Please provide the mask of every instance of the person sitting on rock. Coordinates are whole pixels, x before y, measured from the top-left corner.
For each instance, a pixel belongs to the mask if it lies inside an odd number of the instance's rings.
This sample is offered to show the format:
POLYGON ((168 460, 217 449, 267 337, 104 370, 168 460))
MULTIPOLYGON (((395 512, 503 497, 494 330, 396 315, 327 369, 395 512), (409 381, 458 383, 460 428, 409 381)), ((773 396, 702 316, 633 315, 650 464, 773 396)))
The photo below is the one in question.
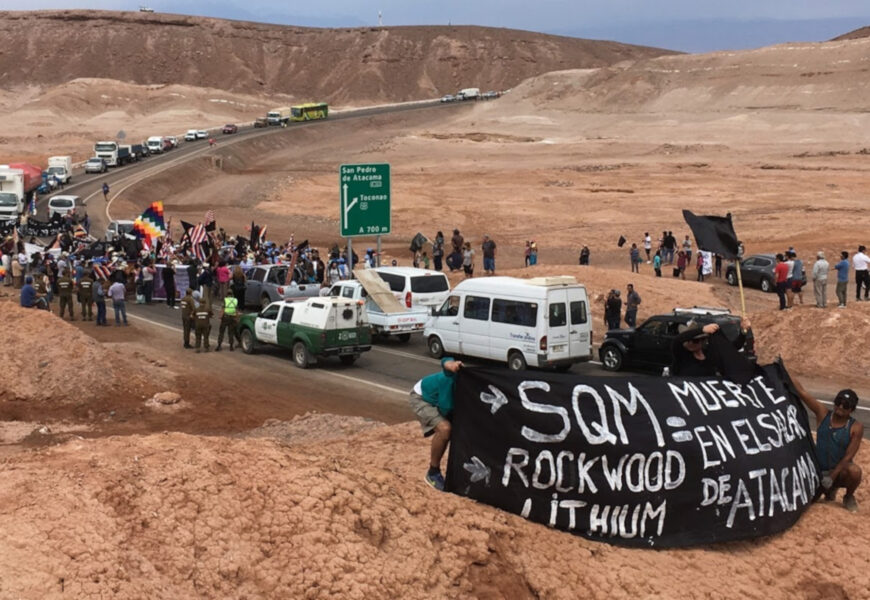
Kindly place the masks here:
POLYGON ((826 500, 833 501, 839 488, 845 488, 846 492, 843 498, 843 505, 851 512, 857 512, 858 506, 854 493, 860 484, 862 476, 862 469, 853 462, 858 451, 864 434, 863 424, 854 418, 853 414, 857 408, 858 396, 852 389, 843 389, 834 397, 834 410, 828 410, 815 398, 808 393, 796 379, 791 380, 800 399, 814 415, 818 424, 816 446, 816 454, 822 470, 822 485, 826 500))

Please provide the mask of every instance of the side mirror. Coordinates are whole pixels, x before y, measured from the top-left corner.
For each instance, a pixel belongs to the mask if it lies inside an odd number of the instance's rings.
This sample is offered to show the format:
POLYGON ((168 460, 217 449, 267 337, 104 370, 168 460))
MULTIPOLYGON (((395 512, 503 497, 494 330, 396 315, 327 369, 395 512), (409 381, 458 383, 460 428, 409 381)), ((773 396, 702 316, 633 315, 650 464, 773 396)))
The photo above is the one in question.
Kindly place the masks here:
POLYGON ((430 308, 430 312, 431 316, 438 316, 438 308, 434 306, 430 308))

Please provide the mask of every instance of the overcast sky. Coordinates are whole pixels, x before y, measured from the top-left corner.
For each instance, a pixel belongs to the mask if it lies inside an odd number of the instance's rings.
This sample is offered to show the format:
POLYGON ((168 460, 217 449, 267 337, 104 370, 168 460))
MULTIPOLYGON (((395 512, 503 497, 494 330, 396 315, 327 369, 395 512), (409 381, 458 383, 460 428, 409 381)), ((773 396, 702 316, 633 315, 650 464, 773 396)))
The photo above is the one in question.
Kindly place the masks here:
MULTIPOLYGON (((308 26, 332 27, 377 25, 380 10, 384 25, 466 24, 520 29, 649 45, 694 52, 724 49, 750 48, 789 41, 823 41, 870 23, 870 0, 533 0, 323 0, 312 2, 282 2, 270 0, 141 0, 157 11, 308 26)), ((0 0, 0 8, 7 10, 46 8, 79 8, 135 10, 141 5, 138 1, 92 0, 84 4, 62 0, 32 0, 23 6, 20 1, 0 0)))

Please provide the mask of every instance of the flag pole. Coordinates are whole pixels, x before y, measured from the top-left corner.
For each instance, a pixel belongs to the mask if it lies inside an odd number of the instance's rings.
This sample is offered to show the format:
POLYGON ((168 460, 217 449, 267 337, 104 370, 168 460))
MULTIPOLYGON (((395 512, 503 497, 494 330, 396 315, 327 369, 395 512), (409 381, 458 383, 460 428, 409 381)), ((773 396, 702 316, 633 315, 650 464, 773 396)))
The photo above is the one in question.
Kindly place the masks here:
POLYGON ((745 299, 744 291, 742 283, 741 268, 741 260, 739 256, 736 261, 736 268, 738 285, 741 305, 741 317, 745 318, 746 314, 746 310, 745 299))

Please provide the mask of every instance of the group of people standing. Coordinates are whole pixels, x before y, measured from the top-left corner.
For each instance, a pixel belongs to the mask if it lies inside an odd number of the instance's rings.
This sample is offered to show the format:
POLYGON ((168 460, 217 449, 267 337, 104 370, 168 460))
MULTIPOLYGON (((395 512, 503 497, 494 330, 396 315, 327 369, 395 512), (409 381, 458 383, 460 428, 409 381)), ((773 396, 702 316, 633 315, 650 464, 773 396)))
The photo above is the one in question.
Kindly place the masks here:
MULTIPOLYGON (((447 249, 445 237, 442 231, 438 231, 432 244, 432 253, 435 270, 441 271, 445 263, 450 272, 462 271, 467 279, 474 276, 476 251, 472 248, 471 242, 467 241, 458 229, 454 229, 450 242, 450 252, 445 255, 447 249)), ((495 275, 495 261, 497 249, 496 243, 488 234, 484 234, 480 248, 483 258, 484 271, 486 275, 495 275)), ((535 260, 538 255, 535 250, 535 260)))
MULTIPOLYGON (((866 253, 866 247, 860 244, 856 253, 850 258, 848 251, 840 251, 840 260, 833 265, 836 275, 836 286, 835 291, 839 308, 845 308, 847 303, 849 275, 850 268, 855 270, 855 301, 870 301, 870 257, 866 253)), ((803 261, 798 257, 793 247, 785 252, 776 255, 777 263, 774 270, 776 291, 779 299, 779 310, 786 310, 792 308, 796 299, 799 304, 803 304, 802 288, 807 278, 803 261)), ((822 250, 816 253, 816 260, 812 267, 811 276, 816 308, 827 308, 827 284, 831 266, 822 250)))

